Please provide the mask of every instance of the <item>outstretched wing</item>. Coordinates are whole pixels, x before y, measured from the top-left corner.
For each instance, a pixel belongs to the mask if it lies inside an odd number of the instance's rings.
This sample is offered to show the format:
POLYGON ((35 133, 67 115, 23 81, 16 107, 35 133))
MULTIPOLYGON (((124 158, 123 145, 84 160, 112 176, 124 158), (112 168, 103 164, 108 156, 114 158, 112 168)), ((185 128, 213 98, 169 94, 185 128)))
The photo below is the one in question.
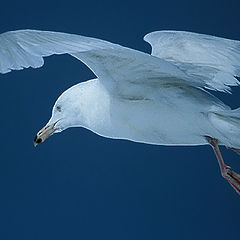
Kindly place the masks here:
POLYGON ((29 67, 37 68, 42 66, 44 62, 43 57, 55 54, 62 54, 67 53, 75 57, 85 63, 95 74, 99 79, 110 91, 114 91, 121 95, 141 95, 142 98, 149 88, 161 85, 178 84, 190 84, 200 87, 189 82, 186 75, 174 65, 154 56, 102 40, 86 37, 71 34, 31 30, 21 30, 19 31, 7 32, 0 35, 0 72, 5 73, 13 70, 17 70, 29 67))
POLYGON ((19 70, 30 67, 36 68, 41 67, 44 63, 43 57, 49 56, 55 54, 62 54, 69 53, 82 52, 91 50, 116 48, 119 46, 117 44, 113 44, 102 40, 71 34, 62 33, 56 32, 42 31, 32 30, 20 30, 16 31, 12 31, 0 34, 0 73, 6 73, 12 70, 19 70))
POLYGON ((240 41, 226 39, 202 34, 179 31, 157 31, 147 34, 144 38, 152 47, 152 55, 168 61, 176 65, 195 81, 200 82, 198 83, 208 89, 229 92, 230 90, 230 86, 236 86, 240 84, 236 77, 240 77, 240 41))

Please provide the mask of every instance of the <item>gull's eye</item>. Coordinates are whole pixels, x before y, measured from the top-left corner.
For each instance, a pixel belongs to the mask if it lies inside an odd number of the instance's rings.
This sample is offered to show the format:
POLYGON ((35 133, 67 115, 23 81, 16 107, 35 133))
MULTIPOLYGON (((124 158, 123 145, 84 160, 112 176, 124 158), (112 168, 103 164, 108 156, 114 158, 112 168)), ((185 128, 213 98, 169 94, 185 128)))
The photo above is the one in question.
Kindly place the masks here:
POLYGON ((60 112, 62 111, 61 106, 57 105, 59 106, 56 106, 57 111, 60 112))

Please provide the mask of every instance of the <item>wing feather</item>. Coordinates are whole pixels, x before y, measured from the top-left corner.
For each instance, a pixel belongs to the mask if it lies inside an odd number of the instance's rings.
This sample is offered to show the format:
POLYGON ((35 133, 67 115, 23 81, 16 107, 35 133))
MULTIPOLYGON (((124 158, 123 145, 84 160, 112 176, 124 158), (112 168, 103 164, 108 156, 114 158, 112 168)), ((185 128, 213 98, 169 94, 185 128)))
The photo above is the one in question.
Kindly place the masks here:
POLYGON ((25 68, 32 67, 36 68, 42 66, 44 62, 43 57, 55 54, 62 54, 67 53, 78 59, 87 65, 96 75, 105 87, 121 96, 128 95, 133 95, 144 97, 147 88, 151 88, 166 84, 184 84, 197 86, 196 83, 188 81, 186 74, 177 67, 166 61, 148 54, 105 41, 101 40, 77 35, 62 33, 31 30, 22 30, 18 31, 8 32, 0 35, 0 72, 5 73, 14 70, 19 70, 25 68))
POLYGON ((239 85, 239 81, 235 77, 240 77, 240 41, 233 40, 201 34, 179 31, 157 31, 147 34, 144 38, 152 47, 152 55, 166 60, 176 65, 177 66, 195 81, 206 88, 213 90, 228 92, 230 91, 230 87, 239 85))
POLYGON ((43 57, 49 56, 53 54, 57 54, 72 53, 80 51, 87 51, 95 49, 108 49, 115 48, 119 45, 111 43, 98 39, 71 34, 44 31, 30 30, 20 30, 16 31, 13 31, 0 34, 0 73, 6 73, 12 70, 19 70, 25 68, 31 67, 36 68, 41 67, 44 63, 43 57))

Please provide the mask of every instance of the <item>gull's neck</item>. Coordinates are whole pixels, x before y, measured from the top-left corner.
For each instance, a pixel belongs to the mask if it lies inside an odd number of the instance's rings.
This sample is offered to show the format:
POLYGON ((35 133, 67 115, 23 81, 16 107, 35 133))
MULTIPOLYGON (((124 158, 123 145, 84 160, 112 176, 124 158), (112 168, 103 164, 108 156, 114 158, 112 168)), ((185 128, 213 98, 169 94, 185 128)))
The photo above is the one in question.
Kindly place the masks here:
POLYGON ((71 127, 78 127, 80 126, 91 130, 101 135, 111 135, 110 103, 110 98, 108 93, 104 86, 100 83, 98 79, 94 79, 75 85, 66 91, 71 91, 71 95, 74 99, 72 102, 72 109, 70 114, 74 114, 71 118, 72 122, 70 123, 71 127))

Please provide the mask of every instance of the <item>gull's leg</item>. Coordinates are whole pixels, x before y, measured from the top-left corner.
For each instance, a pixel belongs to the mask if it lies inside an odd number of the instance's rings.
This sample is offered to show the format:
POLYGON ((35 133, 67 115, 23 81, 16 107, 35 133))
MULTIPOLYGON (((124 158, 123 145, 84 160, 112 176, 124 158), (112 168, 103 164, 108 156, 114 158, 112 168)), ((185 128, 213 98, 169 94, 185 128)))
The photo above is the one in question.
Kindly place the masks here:
POLYGON ((217 139, 206 136, 206 138, 210 145, 212 146, 216 156, 217 157, 221 172, 221 174, 229 183, 235 190, 239 195, 240 193, 240 175, 231 170, 231 167, 230 167, 225 164, 223 159, 218 145, 218 141, 217 139))

